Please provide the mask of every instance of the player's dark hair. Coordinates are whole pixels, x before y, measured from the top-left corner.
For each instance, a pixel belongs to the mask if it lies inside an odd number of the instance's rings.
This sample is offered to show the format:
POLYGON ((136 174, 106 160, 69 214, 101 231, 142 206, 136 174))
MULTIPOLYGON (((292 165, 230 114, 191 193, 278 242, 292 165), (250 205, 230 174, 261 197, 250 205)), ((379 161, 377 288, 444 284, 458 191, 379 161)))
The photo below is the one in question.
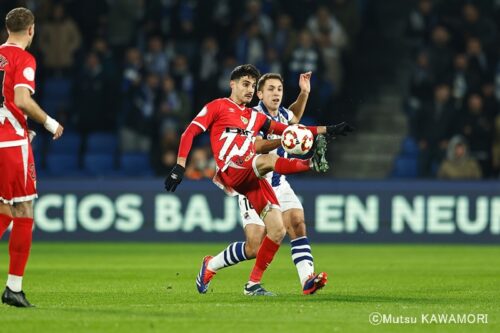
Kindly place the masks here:
POLYGON ((283 77, 278 73, 267 73, 263 75, 262 75, 258 81, 257 85, 257 89, 258 91, 262 91, 267 80, 271 79, 275 79, 279 80, 283 85, 284 82, 283 77))
POLYGON ((238 80, 243 77, 248 76, 255 79, 256 81, 260 78, 260 73, 258 69, 253 65, 249 64, 244 64, 246 65, 241 65, 236 67, 231 73, 230 79, 231 81, 236 80, 238 80))
POLYGON ((14 33, 23 31, 29 28, 33 24, 35 19, 33 13, 29 9, 22 7, 17 8, 13 9, 6 15, 5 22, 6 27, 9 31, 14 33))

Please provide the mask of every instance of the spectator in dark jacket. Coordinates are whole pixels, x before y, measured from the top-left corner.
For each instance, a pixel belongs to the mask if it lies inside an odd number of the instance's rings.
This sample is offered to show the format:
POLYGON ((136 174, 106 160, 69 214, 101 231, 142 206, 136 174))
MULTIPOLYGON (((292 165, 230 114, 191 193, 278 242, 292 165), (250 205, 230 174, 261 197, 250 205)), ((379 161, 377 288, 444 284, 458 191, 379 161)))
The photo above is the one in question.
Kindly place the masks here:
POLYGON ((467 107, 460 121, 460 134, 462 134, 470 144, 470 150, 471 156, 477 159, 481 166, 483 175, 489 178, 491 171, 492 128, 492 120, 484 111, 482 97, 478 94, 474 93, 469 96, 467 103, 467 107))
POLYGON ((453 52, 450 46, 450 34, 448 30, 443 26, 437 26, 432 30, 431 44, 429 48, 429 53, 430 65, 431 69, 435 76, 437 80, 444 80, 449 73, 452 63, 453 52))
POLYGON ((453 130, 453 117, 455 117, 455 112, 450 97, 450 88, 448 84, 444 83, 440 83, 435 88, 435 96, 432 102, 423 106, 420 113, 419 117, 417 137, 419 144, 420 151, 419 170, 420 177, 432 177, 437 166, 443 158, 445 154, 448 145, 448 141, 452 134, 453 130))

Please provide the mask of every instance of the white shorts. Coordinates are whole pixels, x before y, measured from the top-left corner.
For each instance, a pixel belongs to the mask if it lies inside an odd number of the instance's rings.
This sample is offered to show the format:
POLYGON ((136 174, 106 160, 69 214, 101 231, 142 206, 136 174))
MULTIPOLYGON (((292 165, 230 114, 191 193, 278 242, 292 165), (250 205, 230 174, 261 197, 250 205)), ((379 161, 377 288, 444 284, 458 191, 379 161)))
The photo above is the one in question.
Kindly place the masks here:
MULTIPOLYGON (((285 181, 278 186, 273 188, 280 205, 281 211, 284 212, 291 209, 298 209, 303 210, 303 207, 300 201, 287 181, 285 181)), ((242 195, 238 195, 238 202, 240 210, 240 215, 242 223, 243 229, 248 224, 255 224, 265 226, 264 222, 260 218, 256 211, 252 207, 246 197, 242 195)))

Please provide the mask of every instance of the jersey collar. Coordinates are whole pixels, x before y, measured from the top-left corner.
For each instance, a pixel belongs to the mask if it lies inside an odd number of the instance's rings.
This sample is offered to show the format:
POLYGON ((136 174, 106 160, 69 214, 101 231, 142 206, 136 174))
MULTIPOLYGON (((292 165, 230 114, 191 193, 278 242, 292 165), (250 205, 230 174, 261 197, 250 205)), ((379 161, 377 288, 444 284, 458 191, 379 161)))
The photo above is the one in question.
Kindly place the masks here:
POLYGON ((283 108, 284 109, 281 105, 278 109, 278 114, 275 116, 272 115, 269 111, 265 105, 262 101, 259 101, 258 105, 260 106, 266 115, 270 117, 274 120, 279 120, 279 118, 282 113, 283 108))
POLYGON ((23 49, 20 45, 10 42, 6 42, 0 46, 10 46, 17 47, 21 49, 23 49))
POLYGON ((241 110, 243 110, 241 111, 245 110, 246 106, 245 105, 241 106, 236 103, 232 100, 230 98, 226 97, 225 99, 229 101, 235 105, 241 110))

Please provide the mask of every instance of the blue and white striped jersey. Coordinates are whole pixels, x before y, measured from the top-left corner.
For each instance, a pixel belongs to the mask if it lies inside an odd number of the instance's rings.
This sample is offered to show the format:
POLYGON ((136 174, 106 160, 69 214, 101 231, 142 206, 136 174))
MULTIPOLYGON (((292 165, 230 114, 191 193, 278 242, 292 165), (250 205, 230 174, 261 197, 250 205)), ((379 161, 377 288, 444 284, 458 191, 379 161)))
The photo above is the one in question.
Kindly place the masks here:
MULTIPOLYGON (((253 108, 253 110, 262 113, 272 120, 288 125, 292 119, 294 115, 292 111, 281 106, 279 107, 277 116, 272 116, 265 106, 261 101, 258 105, 253 108)), ((274 187, 276 187, 286 181, 286 176, 279 174, 275 172, 269 172, 265 177, 268 182, 274 187)), ((287 157, 287 153, 284 151, 283 147, 280 147, 270 152, 276 154, 281 157, 287 157)), ((259 134, 265 139, 278 139, 282 137, 279 135, 271 134, 264 137, 263 133, 259 134)))

